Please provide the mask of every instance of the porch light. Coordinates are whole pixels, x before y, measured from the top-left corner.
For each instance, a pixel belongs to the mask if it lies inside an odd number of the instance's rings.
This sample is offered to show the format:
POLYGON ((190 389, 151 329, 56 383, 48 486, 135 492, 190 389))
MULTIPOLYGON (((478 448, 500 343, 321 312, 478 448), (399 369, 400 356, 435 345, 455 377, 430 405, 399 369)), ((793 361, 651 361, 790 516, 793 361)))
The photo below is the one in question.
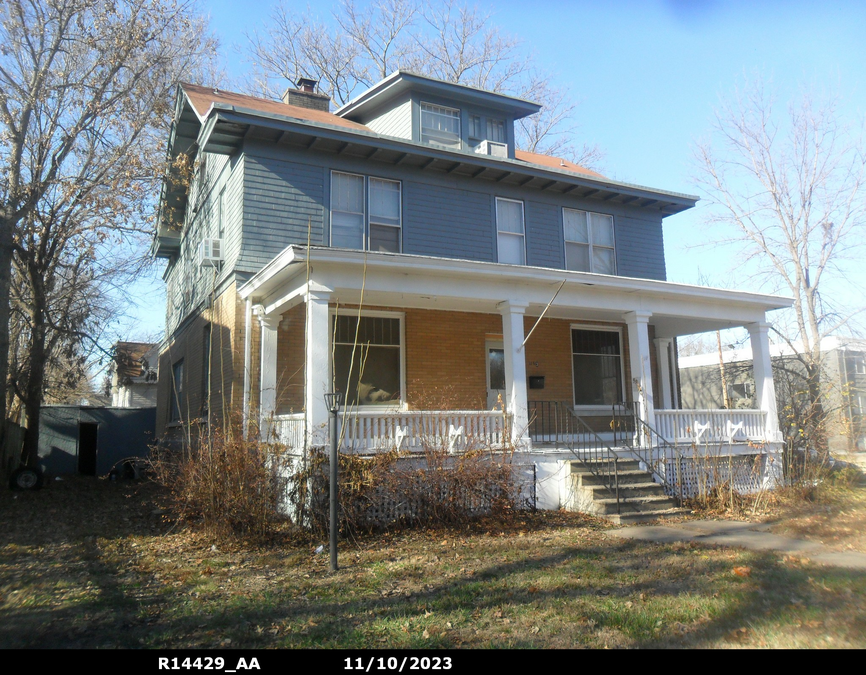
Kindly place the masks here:
POLYGON ((330 568, 333 572, 338 569, 337 560, 337 531, 338 509, 338 453, 337 448, 338 442, 338 413, 343 400, 343 392, 325 393, 325 400, 329 410, 334 417, 331 433, 330 474, 330 517, 329 521, 330 535, 330 568))
POLYGON ((344 394, 341 392, 337 392, 333 393, 327 393, 324 395, 329 412, 336 415, 343 402, 344 394))

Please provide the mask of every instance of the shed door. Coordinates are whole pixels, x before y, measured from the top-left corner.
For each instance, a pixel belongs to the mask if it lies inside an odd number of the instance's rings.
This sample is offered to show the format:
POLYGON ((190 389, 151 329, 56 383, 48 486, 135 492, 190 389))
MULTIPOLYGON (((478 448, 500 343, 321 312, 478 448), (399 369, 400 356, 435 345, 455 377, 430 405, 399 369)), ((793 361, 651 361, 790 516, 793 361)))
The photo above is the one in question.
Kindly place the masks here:
POLYGON ((94 423, 79 423, 78 454, 78 470, 80 474, 94 476, 96 475, 97 459, 97 446, 98 424, 94 423))

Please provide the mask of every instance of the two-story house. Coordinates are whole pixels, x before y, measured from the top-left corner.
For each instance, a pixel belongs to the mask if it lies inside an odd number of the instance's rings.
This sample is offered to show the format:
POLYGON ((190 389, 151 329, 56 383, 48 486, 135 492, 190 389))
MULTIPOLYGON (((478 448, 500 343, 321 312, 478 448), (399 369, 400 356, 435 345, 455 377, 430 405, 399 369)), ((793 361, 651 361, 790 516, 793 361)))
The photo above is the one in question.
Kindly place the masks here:
POLYGON ((689 436, 695 417, 679 410, 675 340, 676 336, 741 325, 752 333, 758 409, 738 412, 748 437, 777 442, 778 432, 765 313, 790 304, 786 298, 666 282, 663 219, 693 207, 697 197, 612 180, 568 161, 515 149, 514 121, 540 111, 538 103, 397 71, 334 112, 307 79, 278 102, 186 84, 179 87, 169 155, 194 168, 188 185, 180 180, 165 187, 154 253, 167 259, 167 339, 160 358, 158 432, 166 435, 209 414, 265 421, 293 446, 324 445, 330 416, 323 394, 342 390, 354 420, 343 437, 346 447, 367 448, 391 441, 411 450, 429 421, 449 411, 448 432, 510 435, 520 449, 552 449, 558 437, 547 422, 560 414, 575 415, 603 432, 615 405, 634 401, 644 423, 673 439, 689 436))

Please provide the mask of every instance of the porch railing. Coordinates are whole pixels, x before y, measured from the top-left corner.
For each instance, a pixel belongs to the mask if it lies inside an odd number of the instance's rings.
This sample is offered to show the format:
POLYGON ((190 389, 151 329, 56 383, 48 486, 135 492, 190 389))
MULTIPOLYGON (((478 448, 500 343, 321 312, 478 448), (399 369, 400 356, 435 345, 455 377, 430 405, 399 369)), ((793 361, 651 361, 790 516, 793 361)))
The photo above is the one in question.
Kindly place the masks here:
POLYGON ((277 442, 281 443, 291 448, 300 449, 304 447, 305 426, 304 413, 294 413, 296 414, 279 415, 274 418, 272 428, 271 426, 273 436, 277 442))
MULTIPOLYGON (((506 445, 509 440, 509 417, 501 411, 402 411, 350 410, 340 412, 341 452, 371 452, 383 449, 398 449, 410 451, 421 451, 430 446, 441 447, 455 451, 473 447, 497 448, 506 445)), ((304 447, 304 417, 301 413, 277 416, 274 421, 275 436, 282 442, 293 447, 304 447)))
POLYGON ((670 443, 685 442, 744 442, 750 440, 761 441, 765 439, 766 411, 757 410, 702 409, 704 410, 655 410, 655 426, 660 436, 670 443))

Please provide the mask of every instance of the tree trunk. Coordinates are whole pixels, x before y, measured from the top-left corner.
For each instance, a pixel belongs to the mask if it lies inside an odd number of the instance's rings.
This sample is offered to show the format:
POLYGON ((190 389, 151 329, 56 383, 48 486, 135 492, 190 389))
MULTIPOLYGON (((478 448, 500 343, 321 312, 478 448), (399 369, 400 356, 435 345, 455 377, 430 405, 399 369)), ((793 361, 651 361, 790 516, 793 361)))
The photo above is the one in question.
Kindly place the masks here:
POLYGON ((43 395, 46 361, 46 321, 47 299, 44 286, 44 280, 39 270, 34 266, 30 266, 29 272, 32 295, 30 312, 31 332, 30 348, 27 358, 28 364, 24 403, 27 424, 22 455, 24 463, 30 467, 36 467, 38 463, 40 413, 43 395))
POLYGON ((821 457, 825 456, 828 451, 828 445, 825 425, 827 421, 823 405, 823 400, 821 386, 821 366, 813 363, 807 367, 807 386, 809 405, 807 420, 807 432, 813 449, 818 452, 821 457))
POLYGON ((13 238, 12 234, 13 224, 8 217, 0 214, 0 381, 4 386, 4 391, 0 401, 0 448, 5 442, 5 436, 7 412, 7 400, 9 357, 10 342, 9 337, 10 309, 10 292, 13 238))

